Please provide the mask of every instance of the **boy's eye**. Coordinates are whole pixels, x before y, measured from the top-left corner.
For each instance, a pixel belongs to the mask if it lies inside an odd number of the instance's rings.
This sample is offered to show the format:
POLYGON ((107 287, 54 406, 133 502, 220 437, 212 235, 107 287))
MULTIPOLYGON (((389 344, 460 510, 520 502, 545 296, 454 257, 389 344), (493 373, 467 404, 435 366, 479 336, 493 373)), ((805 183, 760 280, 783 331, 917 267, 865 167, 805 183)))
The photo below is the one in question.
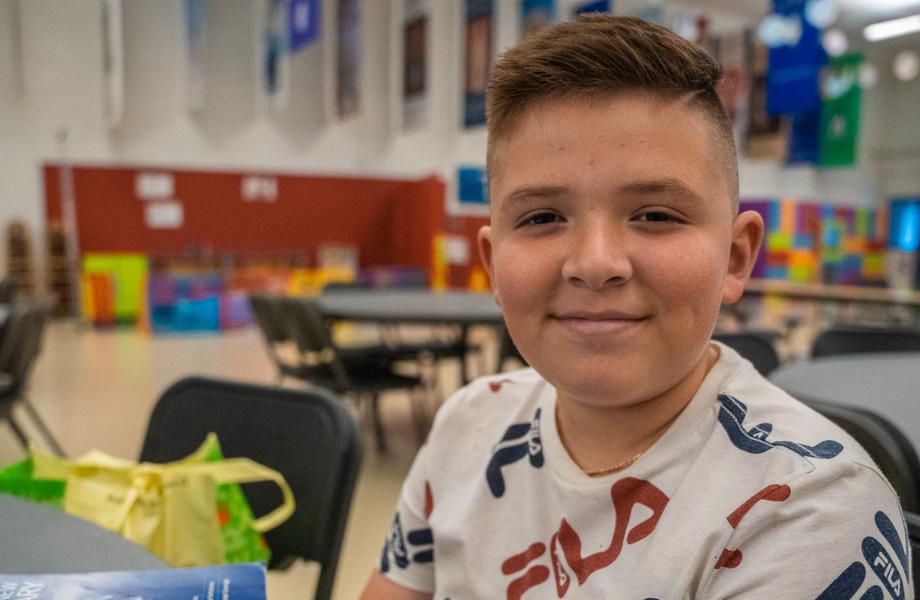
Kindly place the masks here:
POLYGON ((555 222, 559 220, 559 216, 550 212, 542 212, 529 216, 520 223, 524 226, 533 225, 542 225, 555 222))
POLYGON ((637 216, 638 221, 653 222, 681 222, 678 218, 666 212, 660 211, 648 211, 637 216))

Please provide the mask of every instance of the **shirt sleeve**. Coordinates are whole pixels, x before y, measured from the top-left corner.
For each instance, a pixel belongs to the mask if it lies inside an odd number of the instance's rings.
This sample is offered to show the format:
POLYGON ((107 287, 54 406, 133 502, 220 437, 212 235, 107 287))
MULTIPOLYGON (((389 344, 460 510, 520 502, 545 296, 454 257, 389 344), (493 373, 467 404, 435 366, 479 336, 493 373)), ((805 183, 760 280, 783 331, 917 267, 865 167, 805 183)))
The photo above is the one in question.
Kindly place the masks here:
POLYGON ((720 555, 712 557, 713 567, 702 579, 696 598, 718 599, 741 598, 847 600, 851 598, 909 600, 914 598, 910 581, 910 547, 902 514, 895 494, 886 480, 871 467, 847 461, 832 461, 791 479, 765 488, 727 518, 734 530, 720 555))
POLYGON ((381 573, 393 582, 416 591, 433 593, 435 588, 433 541, 432 531, 427 520, 431 510, 431 495, 428 479, 428 456, 431 448, 426 444, 418 453, 403 485, 392 522, 384 544, 378 568, 381 573))

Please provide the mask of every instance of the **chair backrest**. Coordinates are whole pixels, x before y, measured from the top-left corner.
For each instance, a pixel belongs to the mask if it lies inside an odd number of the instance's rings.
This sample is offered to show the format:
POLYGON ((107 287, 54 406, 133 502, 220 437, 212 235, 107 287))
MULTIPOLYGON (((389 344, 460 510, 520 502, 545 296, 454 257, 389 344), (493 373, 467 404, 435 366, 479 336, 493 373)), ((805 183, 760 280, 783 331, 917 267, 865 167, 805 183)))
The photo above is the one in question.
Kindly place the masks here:
POLYGON ((712 338, 728 346, 750 361, 761 374, 766 376, 777 368, 780 363, 778 355, 773 344, 773 340, 780 335, 776 332, 764 331, 746 331, 742 332, 720 333, 713 334, 712 338))
POLYGON ((920 589, 917 589, 920 581, 920 515, 912 512, 905 512, 905 520, 907 525, 909 542, 912 550, 912 580, 915 590, 915 597, 920 599, 920 589))
MULTIPOLYGON (((182 458, 196 449, 210 432, 216 433, 225 457, 246 457, 281 472, 293 491, 297 505, 294 514, 280 526, 265 535, 273 554, 270 568, 285 568, 297 557, 320 563, 321 571, 315 595, 318 600, 329 599, 361 456, 361 446, 356 422, 339 398, 322 389, 298 390, 193 377, 179 381, 163 393, 152 412, 140 457, 141 461, 166 462, 182 458)), ((245 484, 243 488, 256 516, 264 514, 279 504, 281 497, 274 484, 245 484)))
POLYGON ((798 396, 800 400, 838 425, 853 437, 869 454, 897 492, 904 510, 914 512, 920 511, 920 460, 915 449, 909 439, 893 424, 882 416, 862 408, 858 408, 805 398, 798 396))
POLYGON ((18 281, 12 277, 5 277, 0 280, 0 304, 11 304, 14 302, 18 288, 18 281))
POLYGON ((248 298, 255 320, 266 341, 270 345, 290 341, 291 338, 283 323, 278 304, 278 297, 255 293, 250 293, 248 298))
POLYGON ((816 357, 856 353, 891 352, 908 351, 920 351, 920 331, 906 328, 873 328, 837 325, 830 328, 820 333, 815 340, 812 347, 812 356, 816 357))
POLYGON ((48 302, 41 301, 31 303, 14 305, 8 315, 3 338, 0 342, 0 370, 11 378, 14 390, 18 392, 25 384, 42 347, 42 339, 50 308, 48 302))

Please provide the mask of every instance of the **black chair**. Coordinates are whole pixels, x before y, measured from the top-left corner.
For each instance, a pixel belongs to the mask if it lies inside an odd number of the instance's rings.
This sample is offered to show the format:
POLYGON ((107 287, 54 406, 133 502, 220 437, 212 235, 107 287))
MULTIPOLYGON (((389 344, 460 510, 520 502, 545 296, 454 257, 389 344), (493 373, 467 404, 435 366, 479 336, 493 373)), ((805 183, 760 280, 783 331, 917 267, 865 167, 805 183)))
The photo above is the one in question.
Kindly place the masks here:
POLYGON ((16 279, 12 277, 6 277, 1 279, 0 280, 0 304, 12 304, 15 300, 17 291, 19 287, 16 279))
POLYGON ((32 369, 41 351, 43 334, 50 310, 50 302, 40 301, 35 303, 13 305, 4 328, 3 338, 0 342, 0 419, 7 421, 19 442, 24 449, 28 448, 29 440, 13 416, 13 409, 18 403, 26 410, 52 450, 59 455, 64 455, 63 450, 25 394, 32 369))
POLYGON ((909 439, 893 424, 885 418, 868 410, 800 397, 800 400, 835 423, 847 432, 863 447, 876 463, 898 494, 903 510, 915 512, 920 511, 920 460, 915 449, 909 439))
POLYGON ((817 357, 857 353, 895 352, 908 351, 920 352, 920 331, 913 329, 899 327, 893 328, 876 328, 842 325, 836 325, 820 333, 815 340, 812 347, 812 357, 817 357))
MULTIPOLYGON (((264 534, 273 555, 269 568, 285 569, 297 558, 320 563, 321 570, 314 596, 316 600, 330 599, 345 528, 361 458, 361 446, 355 422, 343 403, 328 391, 317 389, 305 391, 192 377, 179 381, 163 393, 152 412, 140 457, 142 461, 167 462, 179 459, 193 452, 211 431, 216 433, 225 457, 246 457, 280 472, 290 485, 297 505, 294 514, 279 527, 264 534)), ((281 494, 273 484, 260 483, 241 486, 256 516, 263 515, 281 503, 281 494)))
POLYGON ((920 515, 910 512, 905 512, 905 518, 908 530, 908 535, 910 544, 912 551, 912 580, 915 590, 915 598, 920 599, 920 589, 918 589, 918 581, 920 581, 920 515))
POLYGON ((296 350, 293 338, 286 326, 278 304, 275 300, 276 297, 264 294, 252 293, 247 296, 255 321, 263 336, 269 357, 277 370, 279 383, 286 377, 298 378, 300 374, 298 361, 292 360, 291 353, 296 350))
POLYGON ((369 399, 372 422, 378 449, 385 452, 386 445, 383 427, 379 412, 379 397, 382 392, 397 389, 409 390, 413 417, 420 444, 427 433, 427 419, 421 405, 426 385, 421 375, 400 373, 395 370, 396 364, 419 359, 416 348, 395 349, 380 345, 357 347, 340 348, 334 342, 327 324, 312 302, 303 298, 279 297, 274 300, 279 303, 288 328, 298 347, 301 360, 298 376, 314 385, 327 388, 338 394, 353 396, 358 403, 365 398, 369 399))
POLYGON ((749 330, 749 331, 713 334, 712 339, 722 343, 738 352, 741 356, 749 360, 760 373, 765 376, 777 369, 780 363, 773 341, 779 337, 779 333, 772 331, 761 331, 749 330))

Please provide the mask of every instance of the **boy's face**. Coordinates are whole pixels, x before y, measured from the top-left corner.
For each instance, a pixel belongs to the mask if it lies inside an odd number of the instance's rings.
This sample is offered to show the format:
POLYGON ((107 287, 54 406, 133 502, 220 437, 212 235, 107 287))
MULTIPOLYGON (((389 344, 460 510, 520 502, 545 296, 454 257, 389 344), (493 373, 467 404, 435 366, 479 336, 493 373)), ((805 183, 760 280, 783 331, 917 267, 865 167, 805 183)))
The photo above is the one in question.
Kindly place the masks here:
POLYGON ((625 94, 602 100, 561 100, 540 104, 521 117, 509 137, 496 143, 490 183, 491 225, 480 232, 480 250, 511 335, 525 358, 563 395, 604 406, 630 406, 656 397, 683 381, 703 357, 721 302, 735 302, 741 295, 762 235, 762 222, 753 212, 735 217, 712 126, 698 110, 685 107, 684 101, 641 94, 625 94))

